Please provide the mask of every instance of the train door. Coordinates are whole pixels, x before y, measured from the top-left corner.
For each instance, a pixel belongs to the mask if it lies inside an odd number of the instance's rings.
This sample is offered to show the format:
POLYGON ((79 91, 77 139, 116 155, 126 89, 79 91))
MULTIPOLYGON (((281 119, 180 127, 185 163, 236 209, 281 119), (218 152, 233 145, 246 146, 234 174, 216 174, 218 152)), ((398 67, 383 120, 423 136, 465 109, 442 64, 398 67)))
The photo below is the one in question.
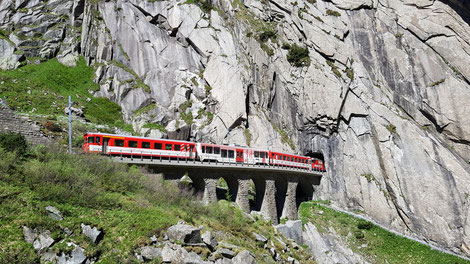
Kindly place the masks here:
POLYGON ((193 153, 194 151, 194 147, 195 146, 191 145, 189 147, 189 155, 190 159, 193 159, 194 155, 193 153))
POLYGON ((236 162, 244 162, 243 151, 243 149, 236 149, 236 162))
POLYGON ((110 138, 103 137, 102 153, 103 154, 107 154, 107 149, 109 142, 110 138))

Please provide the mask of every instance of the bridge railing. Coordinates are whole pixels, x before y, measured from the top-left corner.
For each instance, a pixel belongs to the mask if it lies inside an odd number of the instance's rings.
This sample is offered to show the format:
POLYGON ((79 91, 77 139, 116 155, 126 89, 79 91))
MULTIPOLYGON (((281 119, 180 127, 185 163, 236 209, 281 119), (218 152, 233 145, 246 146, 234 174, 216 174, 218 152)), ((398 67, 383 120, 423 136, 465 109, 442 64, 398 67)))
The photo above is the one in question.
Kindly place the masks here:
MULTIPOLYGON (((324 171, 315 168, 309 169, 310 168, 292 167, 280 164, 267 164, 265 163, 261 164, 247 163, 237 162, 235 157, 233 158, 228 158, 228 162, 222 162, 215 160, 208 160, 204 161, 193 158, 188 157, 187 153, 174 154, 169 157, 163 157, 168 155, 168 153, 158 152, 133 151, 131 149, 130 153, 130 158, 132 162, 134 159, 138 159, 143 162, 144 160, 148 160, 152 163, 175 163, 194 164, 219 165, 239 167, 254 168, 274 168, 280 170, 293 171, 317 173, 323 173, 324 171)), ((120 149, 120 154, 119 158, 122 160, 129 155, 125 154, 120 149)))

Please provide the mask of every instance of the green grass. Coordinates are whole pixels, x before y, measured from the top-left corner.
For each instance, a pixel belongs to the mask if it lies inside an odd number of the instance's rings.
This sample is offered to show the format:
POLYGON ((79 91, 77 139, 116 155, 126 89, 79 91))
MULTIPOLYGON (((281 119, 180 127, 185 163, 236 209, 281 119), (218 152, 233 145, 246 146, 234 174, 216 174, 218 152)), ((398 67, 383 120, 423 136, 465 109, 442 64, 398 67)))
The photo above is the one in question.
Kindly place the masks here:
POLYGON ((244 130, 244 135, 246 140, 246 144, 249 146, 251 146, 251 144, 253 137, 249 129, 248 128, 244 130))
POLYGON ((429 87, 433 87, 441 84, 444 82, 445 82, 445 78, 439 80, 435 82, 433 82, 433 83, 429 85, 429 87))
MULTIPOLYGON (((85 254, 90 257, 99 256, 99 263, 137 263, 133 251, 140 247, 151 243, 150 237, 155 234, 161 241, 167 228, 181 220, 194 226, 205 225, 203 230, 220 231, 222 235, 217 239, 240 246, 253 252, 262 263, 274 263, 270 257, 266 260, 267 249, 255 242, 252 232, 256 232, 274 240, 277 251, 281 252, 282 248, 274 238, 274 229, 265 221, 254 222, 243 216, 241 210, 224 200, 204 206, 188 191, 180 190, 174 185, 151 175, 141 173, 139 168, 113 162, 101 156, 95 155, 69 155, 61 150, 50 147, 39 146, 29 150, 27 155, 22 157, 13 152, 0 149, 0 263, 40 263, 32 245, 24 241, 22 227, 26 226, 40 230, 50 230, 55 240, 73 241, 85 249, 85 254), (81 234, 81 223, 94 226, 104 231, 104 238, 96 246, 81 234), (54 206, 62 212, 64 219, 60 221, 53 220, 46 215, 45 207, 50 205, 54 206), (68 238, 63 231, 64 227, 74 232, 68 238)), ((308 259, 307 249, 281 253, 284 260, 291 256, 300 259, 308 259)), ((70 248, 62 244, 58 243, 52 247, 57 252, 69 252, 70 248)))
POLYGON ((328 9, 327 8, 326 13, 327 15, 332 16, 338 17, 342 15, 337 11, 332 10, 328 9))
POLYGON ((148 123, 143 126, 143 128, 156 129, 162 132, 166 133, 167 131, 165 127, 161 124, 157 123, 148 123))
POLYGON ((300 217, 305 224, 308 221, 312 222, 318 229, 322 233, 327 233, 331 227, 353 251, 361 255, 367 260, 372 263, 395 263, 400 264, 404 263, 455 264, 470 263, 453 255, 442 253, 427 246, 409 239, 396 235, 369 222, 334 210, 324 206, 317 202, 307 202, 300 204, 299 213, 300 217), (362 244, 366 244, 368 246, 359 248, 362 244), (321 210, 322 214, 317 213, 321 210))
POLYGON ((32 64, 13 70, 4 71, 0 70, 0 97, 5 98, 9 107, 19 112, 30 112, 35 114, 52 116, 63 115, 63 110, 68 104, 68 96, 71 96, 74 107, 82 107, 86 119, 97 124, 114 126, 129 130, 129 128, 122 119, 120 106, 106 98, 96 98, 88 92, 99 90, 99 86, 93 82, 94 72, 93 67, 87 66, 82 56, 75 67, 67 67, 59 63, 55 58, 36 65, 32 64))
POLYGON ((337 77, 342 79, 342 77, 341 73, 338 69, 336 65, 335 65, 333 61, 327 60, 327 63, 330 67, 332 71, 337 77))
POLYGON ((189 125, 193 124, 193 118, 194 118, 191 111, 190 110, 187 114, 186 111, 186 110, 192 106, 192 100, 187 100, 179 106, 181 119, 185 121, 185 123, 189 125))
POLYGON ((392 124, 387 125, 385 126, 388 131, 393 134, 397 133, 396 132, 396 126, 392 124))

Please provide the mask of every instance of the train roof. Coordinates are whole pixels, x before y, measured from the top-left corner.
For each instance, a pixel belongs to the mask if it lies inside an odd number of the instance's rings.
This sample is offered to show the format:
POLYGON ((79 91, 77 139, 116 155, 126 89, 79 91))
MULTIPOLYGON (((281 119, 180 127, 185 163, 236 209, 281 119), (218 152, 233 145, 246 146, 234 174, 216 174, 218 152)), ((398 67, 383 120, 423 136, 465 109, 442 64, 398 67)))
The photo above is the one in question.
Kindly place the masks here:
POLYGON ((106 133, 92 132, 88 132, 84 135, 90 135, 88 134, 97 135, 107 136, 122 137, 126 137, 138 139, 153 140, 162 140, 174 142, 187 143, 193 143, 194 145, 194 142, 179 140, 166 139, 158 138, 142 137, 136 136, 132 136, 113 134, 106 133))

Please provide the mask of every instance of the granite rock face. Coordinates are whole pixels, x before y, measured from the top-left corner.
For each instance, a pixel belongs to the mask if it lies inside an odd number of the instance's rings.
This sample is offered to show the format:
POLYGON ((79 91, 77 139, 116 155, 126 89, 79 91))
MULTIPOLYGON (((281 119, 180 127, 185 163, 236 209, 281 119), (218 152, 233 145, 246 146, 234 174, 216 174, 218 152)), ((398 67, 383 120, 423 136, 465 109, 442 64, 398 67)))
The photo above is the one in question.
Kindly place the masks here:
POLYGON ((20 51, 26 56, 57 57, 64 64, 71 65, 79 53, 96 68, 96 81, 102 87, 94 95, 107 97, 121 105, 125 119, 140 134, 199 141, 221 143, 227 142, 323 157, 328 171, 313 194, 315 198, 326 199, 345 209, 359 209, 380 223, 400 232, 420 237, 461 254, 470 246, 469 198, 470 170, 470 119, 466 107, 470 101, 470 3, 463 1, 402 0, 374 1, 369 0, 297 1, 295 5, 283 0, 261 1, 245 0, 241 5, 225 0, 211 1, 217 11, 178 1, 121 0, 95 3, 80 1, 7 1, 0 3, 0 27, 10 41, 1 43, 10 54, 20 51), (308 58, 302 58, 301 68, 288 62, 289 53, 295 45, 308 50, 308 58), (158 129, 143 127, 149 123, 158 124, 158 129))

